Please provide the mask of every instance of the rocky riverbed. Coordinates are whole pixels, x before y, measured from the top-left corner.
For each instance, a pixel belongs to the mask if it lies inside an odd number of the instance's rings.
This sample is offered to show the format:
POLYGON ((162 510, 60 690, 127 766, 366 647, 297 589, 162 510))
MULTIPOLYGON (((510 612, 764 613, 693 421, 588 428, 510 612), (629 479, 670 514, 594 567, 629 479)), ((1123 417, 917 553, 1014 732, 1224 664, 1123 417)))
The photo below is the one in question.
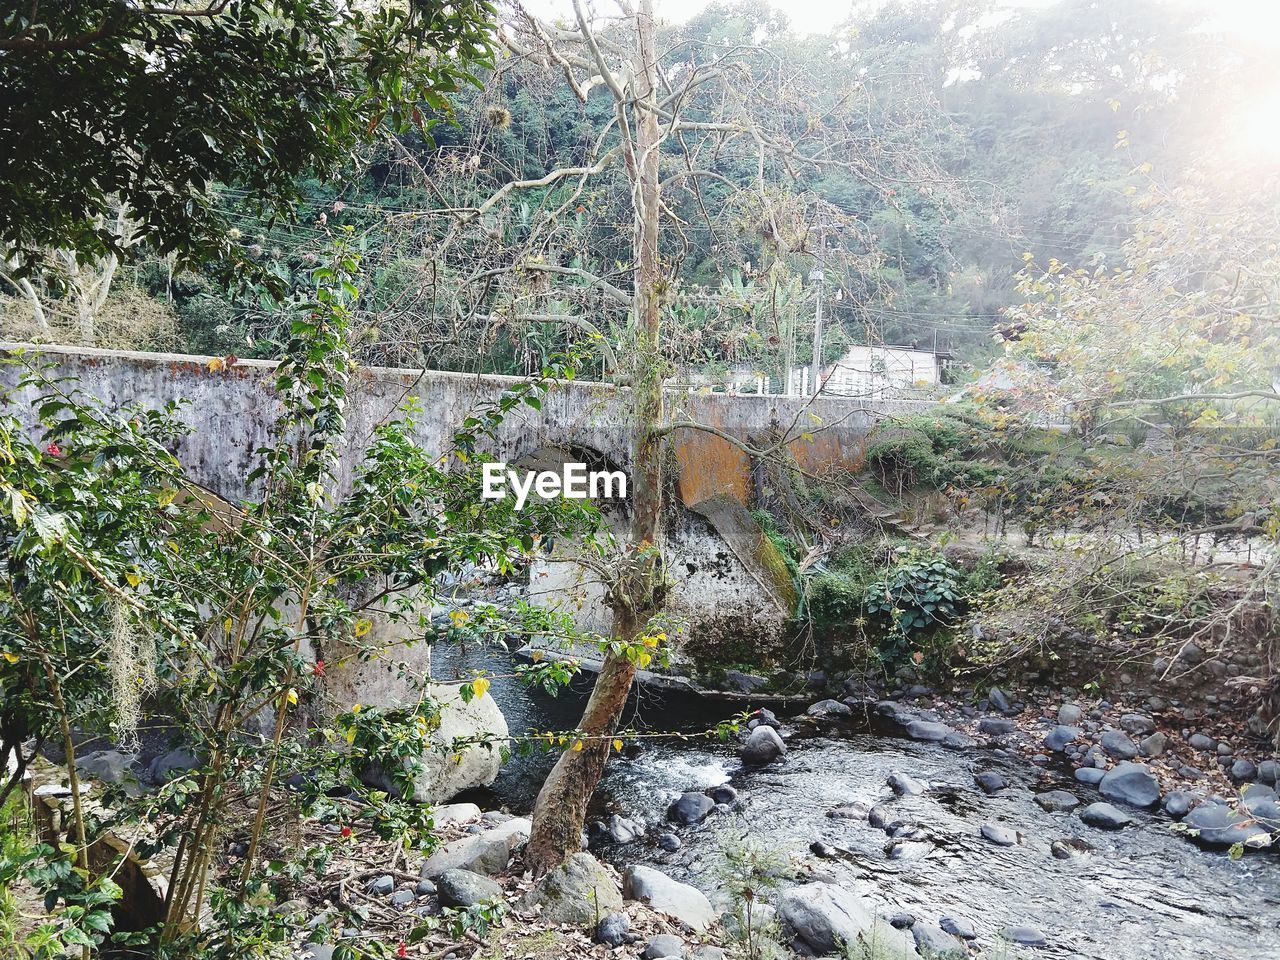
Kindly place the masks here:
MULTIPOLYGON (((1199 781, 1180 774, 1195 746, 1179 742, 1156 756, 1142 754, 1145 723, 1111 724, 1112 706, 1047 704, 1035 710, 1010 700, 959 706, 916 689, 896 701, 820 700, 799 716, 763 723, 740 743, 720 744, 701 738, 650 741, 609 765, 593 810, 592 850, 620 867, 646 863, 701 889, 718 909, 730 908, 720 871, 726 843, 746 836, 777 848, 791 864, 773 900, 797 918, 868 916, 882 920, 923 951, 992 956, 1012 953, 1093 960, 1166 960, 1208 956, 1244 960, 1280 957, 1280 861, 1272 851, 1249 849, 1236 861, 1225 852, 1238 839, 1271 839, 1239 797, 1269 818, 1276 800, 1266 763, 1254 763, 1252 787, 1231 784, 1229 767, 1214 763, 1199 781), (1120 730, 1138 747, 1132 760, 1117 752, 1108 728, 1120 730), (1061 726, 1081 728, 1068 739, 1061 726)), ((639 726, 701 730, 726 707, 641 691, 627 720, 639 726)), ((512 727, 571 725, 580 701, 499 694, 512 727)), ((527 810, 543 770, 536 764, 506 769, 487 798, 515 810, 527 810)), ((821 953, 822 931, 810 943, 792 923, 787 929, 799 946, 821 953)))

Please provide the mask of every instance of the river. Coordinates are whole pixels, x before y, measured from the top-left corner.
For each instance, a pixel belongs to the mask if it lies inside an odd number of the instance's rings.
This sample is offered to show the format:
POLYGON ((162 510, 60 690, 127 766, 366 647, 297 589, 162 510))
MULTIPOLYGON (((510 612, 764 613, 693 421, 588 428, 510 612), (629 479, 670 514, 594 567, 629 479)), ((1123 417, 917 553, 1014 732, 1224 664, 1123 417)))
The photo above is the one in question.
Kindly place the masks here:
MULTIPOLYGON (((908 740, 864 724, 816 732, 797 724, 784 762, 761 769, 743 768, 735 745, 704 739, 648 738, 641 753, 611 760, 591 808, 594 817, 615 813, 650 824, 646 838, 596 851, 616 864, 647 863, 703 889, 715 902, 724 900, 717 889, 717 865, 725 836, 744 833, 785 850, 805 870, 836 880, 880 903, 886 916, 902 910, 931 921, 945 915, 970 921, 990 955, 1004 955, 998 932, 1011 925, 1032 924, 1047 934, 1049 945, 1028 955, 1096 960, 1176 960, 1211 957, 1226 960, 1280 960, 1280 857, 1254 852, 1235 862, 1221 852, 1206 852, 1172 832, 1169 818, 1134 812, 1136 824, 1116 833, 1092 828, 1070 813, 1046 813, 1033 800, 1033 790, 1064 788, 1089 804, 1097 791, 1060 774, 1057 782, 1043 783, 1033 767, 982 748, 958 751, 908 740), (729 783, 739 792, 740 809, 676 831, 685 843, 672 854, 654 842, 667 806, 682 791, 729 783), (857 802, 884 803, 894 817, 918 824, 920 836, 896 859, 886 854, 887 835, 863 819, 831 819, 827 810, 857 802), (895 798, 884 782, 895 771, 929 782, 932 789, 919 796, 895 798), (983 822, 1014 828, 1025 835, 1017 846, 997 847, 978 836, 983 822), (1094 849, 1064 861, 1052 857, 1050 842, 1071 837, 1083 839, 1094 849), (1010 788, 988 797, 973 782, 978 770, 997 770, 1010 788), (808 851, 813 840, 835 847, 836 857, 821 860, 808 851)), ((582 685, 555 698, 525 690, 514 680, 496 680, 492 689, 513 731, 574 727, 584 699, 582 685)), ((677 695, 643 692, 632 697, 627 723, 637 729, 695 733, 733 711, 722 704, 677 695)), ((528 811, 551 758, 511 760, 485 798, 519 813, 528 811)), ((459 668, 511 672, 506 654, 474 650, 443 652, 434 672, 441 680, 459 668)))

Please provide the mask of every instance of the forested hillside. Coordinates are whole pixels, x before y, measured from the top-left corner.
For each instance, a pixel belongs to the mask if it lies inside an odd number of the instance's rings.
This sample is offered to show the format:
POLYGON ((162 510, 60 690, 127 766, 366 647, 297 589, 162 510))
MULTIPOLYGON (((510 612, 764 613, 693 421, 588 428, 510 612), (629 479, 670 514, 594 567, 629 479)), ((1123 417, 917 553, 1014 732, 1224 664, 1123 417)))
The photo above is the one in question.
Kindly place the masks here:
MULTIPOLYGON (((1039 10, 936 2, 877 5, 825 36, 796 37, 781 12, 756 4, 715 4, 682 25, 661 28, 666 80, 716 73, 722 82, 696 87, 681 108, 704 124, 696 144, 677 136, 662 144, 665 203, 661 254, 674 265, 675 286, 666 293, 666 351, 683 364, 713 372, 733 365, 773 376, 811 358, 816 269, 825 271, 825 361, 839 357, 847 343, 920 344, 976 361, 992 355, 1027 252, 1039 263, 1114 264, 1135 217, 1134 199, 1153 183, 1176 182, 1187 163, 1213 145, 1220 114, 1203 108, 1251 67, 1245 52, 1205 41, 1203 18, 1146 0, 1116 4, 1071 0, 1039 10)), ((536 369, 548 355, 598 328, 614 349, 622 347, 625 306, 609 289, 626 288, 631 268, 628 182, 619 159, 613 105, 602 86, 576 91, 546 49, 517 57, 510 47, 478 85, 451 96, 452 114, 417 115, 421 132, 383 138, 347 157, 339 180, 298 182, 293 217, 263 217, 259 195, 234 182, 218 186, 213 210, 228 221, 231 255, 195 269, 131 241, 128 210, 116 224, 130 257, 90 259, 67 277, 67 252, 49 251, 49 268, 6 283, 0 317, 4 336, 267 357, 279 355, 288 304, 274 295, 309 288, 307 275, 326 237, 349 225, 370 273, 359 306, 362 355, 374 362, 515 373, 536 369)), ((506 11, 506 35, 516 37, 526 18, 517 7, 506 11)))

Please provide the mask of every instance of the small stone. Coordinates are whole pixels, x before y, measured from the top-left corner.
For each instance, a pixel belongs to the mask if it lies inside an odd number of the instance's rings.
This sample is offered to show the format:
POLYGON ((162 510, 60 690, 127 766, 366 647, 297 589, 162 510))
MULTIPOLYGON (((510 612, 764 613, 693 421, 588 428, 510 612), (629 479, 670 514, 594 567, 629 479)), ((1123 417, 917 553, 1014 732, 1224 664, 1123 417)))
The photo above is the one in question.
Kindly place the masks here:
POLYGON ((1109 803, 1103 802, 1099 802, 1088 805, 1080 814, 1082 820, 1087 824, 1104 829, 1120 829, 1132 823, 1132 818, 1109 803))
POLYGON ((416 896, 414 891, 406 889, 401 889, 392 894, 390 901, 393 906, 402 909, 406 908, 415 902, 416 896))
POLYGON ((1012 711, 1012 705, 1007 695, 998 687, 992 687, 989 692, 987 699, 993 708, 1003 713, 1008 713, 1012 711))
POLYGON ((989 795, 998 792, 1006 787, 1006 783, 1002 777, 997 773, 993 771, 984 771, 975 775, 975 781, 982 790, 989 795))
POLYGON ((689 825, 698 823, 705 819, 715 807, 715 803, 705 794, 690 791, 684 793, 674 802, 670 805, 667 811, 667 819, 678 824, 689 825))
POLYGON ((832 699, 826 699, 813 704, 807 709, 806 714, 811 717, 822 718, 844 719, 850 717, 852 713, 851 708, 839 701, 832 699))
POLYGON ((889 917, 889 924, 896 929, 907 929, 913 926, 916 921, 916 917, 912 914, 908 912, 898 912, 889 917))
POLYGON ((967 952, 962 941, 956 937, 944 931, 937 925, 924 921, 917 921, 910 929, 917 947, 922 955, 934 958, 958 958, 966 956, 967 952))
POLYGON ((1254 764, 1246 759, 1238 759, 1233 762, 1230 769, 1230 775, 1233 781, 1240 782, 1255 779, 1257 770, 1254 764))
POLYGON ((981 826, 980 833, 983 838, 996 845, 1007 847, 1016 845, 1018 841, 1018 835, 1016 831, 996 824, 986 823, 981 826))
POLYGON ((1167 736, 1162 732, 1155 732, 1141 740, 1138 745, 1143 756, 1156 757, 1162 756, 1167 746, 1167 736))
POLYGON ((1160 795, 1158 783, 1146 765, 1130 762, 1119 764, 1107 773, 1099 784, 1099 789, 1103 796, 1139 807, 1149 807, 1158 802, 1160 795))
POLYGON ((1017 945, 1037 947, 1045 946, 1047 942, 1044 934, 1037 928, 1031 926, 1019 925, 1006 928, 1001 934, 1004 938, 1017 945))
POLYGON ((657 934, 649 940, 642 954, 643 960, 659 960, 670 957, 682 957, 684 953, 684 940, 672 934, 657 934))
POLYGON ((1149 717, 1131 713, 1122 715, 1119 722, 1121 728, 1128 733, 1135 736, 1144 736, 1154 732, 1156 728, 1155 722, 1149 717))
POLYGON ((926 785, 917 780, 899 772, 895 772, 888 777, 887 784, 897 796, 914 796, 924 793, 927 789, 926 785))
POLYGON ((979 722, 977 728, 980 733, 992 736, 1001 736, 1013 733, 1017 728, 1013 721, 1004 717, 991 716, 982 718, 979 722))
POLYGON ((785 745, 774 727, 763 722, 751 732, 741 752, 741 758, 746 763, 754 765, 766 765, 779 759, 787 753, 785 745))
POLYGON ((942 741, 949 735, 955 732, 951 727, 943 723, 917 719, 909 722, 906 727, 905 731, 908 737, 912 739, 930 742, 942 741))
POLYGON ((832 846, 820 840, 814 840, 809 847, 810 851, 815 855, 823 859, 833 859, 838 855, 838 851, 832 846))
POLYGON ((1081 802, 1072 794, 1063 790, 1053 790, 1037 794, 1035 798, 1036 803, 1047 812, 1065 812, 1075 809, 1081 802))
POLYGON ((1078 706, 1074 704, 1065 704, 1060 707, 1057 715, 1058 723, 1064 726, 1076 726, 1080 724, 1084 717, 1084 711, 1078 706))
POLYGON ((1269 784, 1276 784, 1280 778, 1280 762, 1268 759, 1258 764, 1258 777, 1259 781, 1269 784))
POLYGON ((332 960, 335 949, 333 945, 310 943, 305 943, 301 950, 301 960, 332 960))
POLYGON ((717 804, 732 804, 737 800, 738 794, 735 788, 728 784, 722 784, 710 788, 705 791, 706 795, 717 804))
POLYGON ((395 880, 390 874, 379 876, 371 880, 366 886, 366 891, 372 895, 381 896, 389 896, 395 889, 395 880))
POLYGON ((597 926, 596 935, 596 940, 601 943, 615 947, 623 945, 626 941, 630 928, 628 915, 624 912, 615 911, 602 918, 597 926))
POLYGON ((1188 744, 1197 751, 1206 752, 1214 750, 1216 744, 1214 740, 1200 733, 1192 734, 1188 739, 1188 744))
POLYGON ((1077 726, 1058 725, 1044 739, 1045 744, 1052 752, 1061 752, 1067 745, 1081 736, 1082 730, 1077 726))
POLYGON ((682 847, 683 843, 679 836, 670 832, 666 832, 659 835, 657 842, 660 848, 668 852, 674 852, 678 850, 682 847))
POLYGON ((1099 743, 1109 756, 1119 760, 1133 760, 1138 754, 1138 749, 1131 739, 1122 732, 1117 730, 1110 730, 1103 733, 1099 743))
POLYGON ((977 934, 972 924, 965 920, 948 916, 943 916, 940 921, 939 926, 944 931, 963 940, 973 940, 977 938, 977 934))
POLYGON ((435 895, 437 891, 436 885, 432 880, 424 878, 418 881, 414 891, 417 896, 421 897, 435 895))
POLYGON ((1181 791, 1174 791, 1165 796, 1162 803, 1163 810, 1169 816, 1175 819, 1181 819, 1187 815, 1193 807, 1191 795, 1181 791))

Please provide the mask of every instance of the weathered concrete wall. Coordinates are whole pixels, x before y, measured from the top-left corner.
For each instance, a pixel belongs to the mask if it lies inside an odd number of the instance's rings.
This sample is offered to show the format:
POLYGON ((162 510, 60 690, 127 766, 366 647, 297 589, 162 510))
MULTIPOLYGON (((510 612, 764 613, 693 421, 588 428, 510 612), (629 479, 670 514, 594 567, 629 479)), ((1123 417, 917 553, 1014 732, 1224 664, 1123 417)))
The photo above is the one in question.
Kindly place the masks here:
MULTIPOLYGON (((273 386, 275 363, 242 360, 223 370, 210 370, 207 357, 40 346, 40 361, 52 364, 54 377, 78 380, 80 390, 116 407, 134 403, 156 409, 173 400, 187 400, 180 418, 192 428, 176 452, 195 480, 232 502, 246 495, 254 450, 267 443, 280 410, 273 386)), ((915 401, 866 402, 844 398, 807 399, 671 392, 666 400, 671 420, 696 422, 758 447, 784 436, 796 438, 787 445, 800 464, 811 470, 860 466, 870 429, 877 420, 929 407, 915 401)), ((691 638, 718 620, 736 630, 753 627, 763 635, 777 633, 787 616, 762 585, 760 574, 724 543, 704 516, 678 511, 668 522, 668 545, 674 581, 672 608, 689 617, 691 638)), ((541 411, 521 406, 500 426, 490 456, 509 462, 567 459, 567 451, 586 451, 630 472, 628 391, 600 382, 558 382, 543 399, 541 411)), ((375 427, 415 395, 425 412, 416 417, 417 439, 431 452, 445 452, 454 431, 473 408, 494 402, 519 379, 385 368, 361 368, 354 379, 348 411, 349 445, 342 467, 347 476, 358 463, 375 427)), ((752 493, 751 459, 729 440, 702 429, 679 428, 670 435, 679 501, 693 510, 719 497, 749 505, 752 493)), ((546 576, 533 589, 558 591, 574 606, 585 599, 568 591, 574 573, 555 574, 545 567, 546 576)), ((587 595, 581 612, 603 625, 597 594, 587 595)), ((17 366, 0 365, 0 387, 12 386, 22 373, 17 366)), ((35 397, 21 391, 11 398, 21 412, 35 397)), ((0 343, 0 351, 13 352, 22 346, 0 343)))

